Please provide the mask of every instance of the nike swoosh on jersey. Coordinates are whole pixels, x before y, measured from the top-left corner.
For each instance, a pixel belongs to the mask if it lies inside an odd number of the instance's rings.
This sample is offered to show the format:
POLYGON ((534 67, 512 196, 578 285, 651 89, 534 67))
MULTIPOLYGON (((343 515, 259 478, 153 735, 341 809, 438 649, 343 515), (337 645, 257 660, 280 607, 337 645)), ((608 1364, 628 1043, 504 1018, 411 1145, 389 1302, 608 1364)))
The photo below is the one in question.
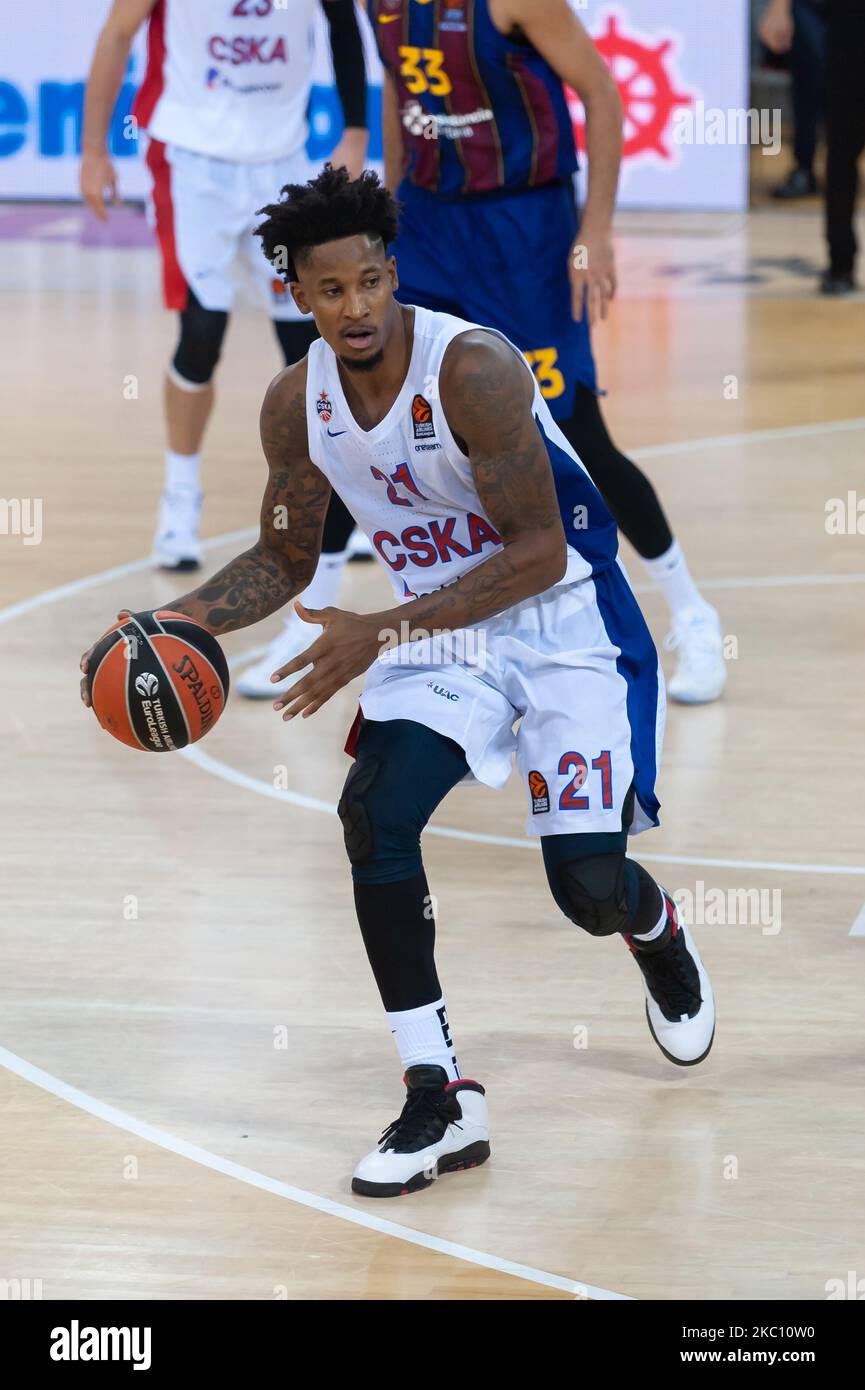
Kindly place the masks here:
POLYGON ((394 22, 402 17, 399 15, 392 15, 388 16, 380 15, 379 18, 379 22, 383 24, 390 22, 394 22))
POLYGON ((331 437, 337 437, 347 432, 345 431, 330 431, 328 427, 327 433, 331 437))

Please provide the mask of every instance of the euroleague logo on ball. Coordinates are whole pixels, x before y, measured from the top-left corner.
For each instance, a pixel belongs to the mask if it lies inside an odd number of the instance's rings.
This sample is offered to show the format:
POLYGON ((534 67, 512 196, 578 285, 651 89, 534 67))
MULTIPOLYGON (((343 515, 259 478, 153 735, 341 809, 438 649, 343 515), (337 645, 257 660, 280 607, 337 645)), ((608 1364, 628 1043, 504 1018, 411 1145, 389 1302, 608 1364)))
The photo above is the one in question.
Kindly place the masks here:
POLYGON ((156 694, 159 688, 159 681, 156 675, 152 673, 145 673, 135 678, 135 690, 143 697, 151 697, 156 694))

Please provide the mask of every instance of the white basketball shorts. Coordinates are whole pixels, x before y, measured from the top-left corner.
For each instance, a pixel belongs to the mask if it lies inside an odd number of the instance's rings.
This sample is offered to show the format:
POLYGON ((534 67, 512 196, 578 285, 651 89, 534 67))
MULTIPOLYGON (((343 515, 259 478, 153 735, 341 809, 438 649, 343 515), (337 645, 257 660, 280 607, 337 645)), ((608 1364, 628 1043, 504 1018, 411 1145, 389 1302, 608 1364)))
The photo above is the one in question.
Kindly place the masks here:
POLYGON ((655 787, 665 720, 665 688, 655 648, 622 566, 617 563, 593 578, 555 587, 481 624, 449 634, 396 644, 370 667, 360 700, 363 716, 376 721, 404 719, 427 725, 464 748, 472 779, 498 789, 509 779, 514 755, 528 799, 527 833, 536 835, 629 830, 633 834, 659 823, 655 787), (623 807, 633 784, 633 818, 623 827, 623 807))
POLYGON ((228 311, 232 306, 235 288, 231 272, 236 256, 244 256, 272 318, 303 320, 286 284, 264 255, 258 238, 251 231, 262 219, 255 214, 263 205, 277 201, 284 184, 307 181, 315 173, 303 151, 266 163, 243 163, 219 159, 150 139, 145 158, 151 178, 149 215, 155 226, 163 264, 163 283, 166 307, 177 310, 185 308, 190 286, 199 302, 207 309, 228 311))

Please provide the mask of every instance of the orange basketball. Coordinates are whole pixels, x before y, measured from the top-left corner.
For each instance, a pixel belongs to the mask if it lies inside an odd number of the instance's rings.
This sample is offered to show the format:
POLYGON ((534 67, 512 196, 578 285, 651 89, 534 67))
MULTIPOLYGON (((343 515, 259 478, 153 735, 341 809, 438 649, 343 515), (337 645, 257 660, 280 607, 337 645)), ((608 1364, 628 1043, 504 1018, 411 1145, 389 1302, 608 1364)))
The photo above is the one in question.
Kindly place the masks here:
POLYGON ((170 610, 138 613, 117 622, 98 640, 89 660, 88 681, 91 704, 102 727, 122 742, 134 748, 156 752, 177 750, 202 738, 221 715, 228 697, 229 677, 227 662, 217 639, 197 622, 170 610))

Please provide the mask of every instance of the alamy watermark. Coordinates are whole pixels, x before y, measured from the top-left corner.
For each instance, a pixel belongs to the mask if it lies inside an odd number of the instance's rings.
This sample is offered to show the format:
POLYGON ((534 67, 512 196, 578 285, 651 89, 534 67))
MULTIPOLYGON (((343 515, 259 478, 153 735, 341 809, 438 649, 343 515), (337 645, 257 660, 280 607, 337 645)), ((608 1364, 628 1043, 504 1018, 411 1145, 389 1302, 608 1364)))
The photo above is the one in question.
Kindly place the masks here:
POLYGON ((671 895, 686 925, 711 926, 736 925, 759 926, 763 936, 775 936, 781 931, 781 890, 762 888, 707 888, 704 880, 697 880, 693 889, 677 889, 671 895))
POLYGON ((825 530, 828 535, 865 535, 865 496, 860 498, 853 489, 847 491, 846 498, 830 498, 825 501, 825 530))
POLYGON ((9 535, 22 536, 24 545, 39 545, 42 539, 42 510, 43 504, 41 498, 0 498, 0 535, 9 535))
POLYGON ((694 105, 678 110, 673 117, 672 136, 674 143, 681 145, 760 145, 764 156, 776 156, 781 150, 782 113, 780 109, 733 108, 725 109, 706 106, 702 100, 697 100, 694 105))
POLYGON ((484 629, 470 628, 450 630, 427 630, 413 628, 407 620, 402 620, 398 629, 382 629, 378 634, 381 661, 386 664, 424 667, 458 664, 482 671, 486 669, 486 635, 484 629))

